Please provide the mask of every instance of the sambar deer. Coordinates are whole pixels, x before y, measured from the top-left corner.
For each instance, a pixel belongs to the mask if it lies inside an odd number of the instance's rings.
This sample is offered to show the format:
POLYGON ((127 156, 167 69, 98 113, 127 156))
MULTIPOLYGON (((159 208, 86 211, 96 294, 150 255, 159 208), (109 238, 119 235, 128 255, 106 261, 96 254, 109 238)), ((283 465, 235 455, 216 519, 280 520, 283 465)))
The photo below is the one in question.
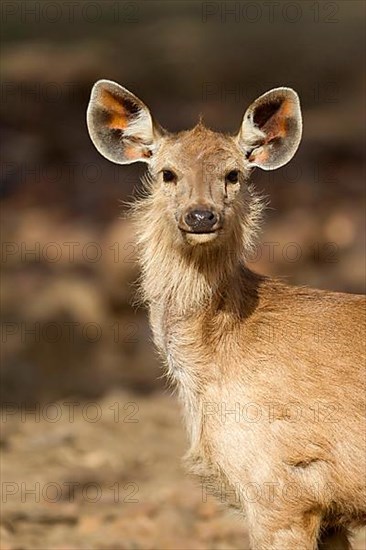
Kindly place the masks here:
POLYGON ((287 163, 297 150, 302 134, 302 120, 299 98, 292 89, 284 87, 271 90, 258 98, 246 111, 238 134, 233 136, 212 131, 200 123, 191 130, 172 135, 155 122, 145 104, 128 90, 111 81, 101 80, 93 86, 87 114, 87 124, 92 141, 100 153, 113 162, 121 164, 143 161, 150 166, 144 182, 145 194, 134 207, 142 271, 141 282, 143 296, 148 305, 155 343, 165 359, 169 375, 176 383, 183 405, 190 443, 187 459, 193 472, 203 476, 205 490, 213 492, 244 513, 247 519, 251 548, 258 550, 308 550, 317 548, 350 549, 348 529, 363 525, 366 515, 365 340, 365 303, 360 296, 288 286, 281 281, 254 273, 247 266, 247 258, 259 226, 263 203, 247 180, 254 166, 270 171, 287 163))

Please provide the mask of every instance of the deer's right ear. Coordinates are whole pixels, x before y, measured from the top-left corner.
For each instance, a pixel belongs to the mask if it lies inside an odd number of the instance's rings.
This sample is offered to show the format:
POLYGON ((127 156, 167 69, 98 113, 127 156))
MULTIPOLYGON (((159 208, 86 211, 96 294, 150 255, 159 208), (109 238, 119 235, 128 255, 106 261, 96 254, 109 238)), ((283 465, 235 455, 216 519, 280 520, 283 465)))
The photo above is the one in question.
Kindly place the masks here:
POLYGON ((93 86, 87 112, 87 124, 90 136, 97 150, 110 161, 120 164, 127 164, 138 161, 148 162, 153 153, 161 134, 161 129, 154 124, 149 110, 142 101, 126 89, 114 82, 107 80, 100 80, 93 86))

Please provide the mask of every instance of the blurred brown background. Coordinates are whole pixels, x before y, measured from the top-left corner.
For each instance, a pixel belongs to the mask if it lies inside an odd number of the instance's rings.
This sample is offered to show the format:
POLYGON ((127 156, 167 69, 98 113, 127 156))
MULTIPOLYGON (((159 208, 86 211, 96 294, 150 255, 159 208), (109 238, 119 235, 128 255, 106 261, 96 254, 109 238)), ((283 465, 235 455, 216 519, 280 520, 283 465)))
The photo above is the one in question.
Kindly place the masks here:
MULTIPOLYGON (((256 172, 253 177, 257 187, 271 199, 260 245, 252 262, 254 270, 285 277, 292 283, 350 292, 364 293, 364 67, 364 2, 351 0, 331 2, 187 2, 51 1, 2 2, 1 122, 2 134, 1 192, 2 204, 2 437, 2 549, 248 549, 244 522, 227 512, 184 473, 179 459, 187 447, 176 401, 167 390, 153 346, 144 308, 133 309, 134 282, 138 276, 133 231, 123 218, 124 204, 138 188, 143 165, 117 167, 99 156, 86 133, 85 112, 91 87, 98 78, 115 79, 143 99, 162 125, 173 131, 193 126, 201 112, 207 125, 218 130, 236 132, 246 107, 260 94, 281 84, 293 87, 301 97, 304 119, 304 140, 293 162, 275 172, 256 172)), ((355 548, 365 548, 365 537, 360 533, 355 548)))

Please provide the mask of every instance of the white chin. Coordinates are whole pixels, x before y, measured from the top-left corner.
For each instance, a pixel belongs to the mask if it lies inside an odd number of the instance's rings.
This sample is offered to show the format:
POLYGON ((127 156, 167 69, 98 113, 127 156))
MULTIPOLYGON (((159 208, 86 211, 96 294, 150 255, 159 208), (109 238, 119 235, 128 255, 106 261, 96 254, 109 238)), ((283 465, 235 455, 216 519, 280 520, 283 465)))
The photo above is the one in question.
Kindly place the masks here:
POLYGON ((186 233, 185 237, 186 237, 187 242, 192 245, 202 244, 206 243, 211 242, 217 238, 217 233, 215 232, 211 232, 213 233, 186 233))

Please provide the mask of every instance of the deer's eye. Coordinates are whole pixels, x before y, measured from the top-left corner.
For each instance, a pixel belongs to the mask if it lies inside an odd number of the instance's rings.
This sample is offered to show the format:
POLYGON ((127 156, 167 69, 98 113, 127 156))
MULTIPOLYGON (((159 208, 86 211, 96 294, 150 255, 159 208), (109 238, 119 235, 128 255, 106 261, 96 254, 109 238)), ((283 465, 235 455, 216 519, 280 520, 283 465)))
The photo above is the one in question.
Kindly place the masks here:
POLYGON ((239 171, 237 170, 233 170, 229 172, 228 172, 225 177, 226 181, 233 184, 238 183, 239 175, 239 171))
POLYGON ((177 180, 177 176, 176 175, 173 171, 169 170, 163 170, 163 181, 168 183, 170 182, 174 182, 177 180))

